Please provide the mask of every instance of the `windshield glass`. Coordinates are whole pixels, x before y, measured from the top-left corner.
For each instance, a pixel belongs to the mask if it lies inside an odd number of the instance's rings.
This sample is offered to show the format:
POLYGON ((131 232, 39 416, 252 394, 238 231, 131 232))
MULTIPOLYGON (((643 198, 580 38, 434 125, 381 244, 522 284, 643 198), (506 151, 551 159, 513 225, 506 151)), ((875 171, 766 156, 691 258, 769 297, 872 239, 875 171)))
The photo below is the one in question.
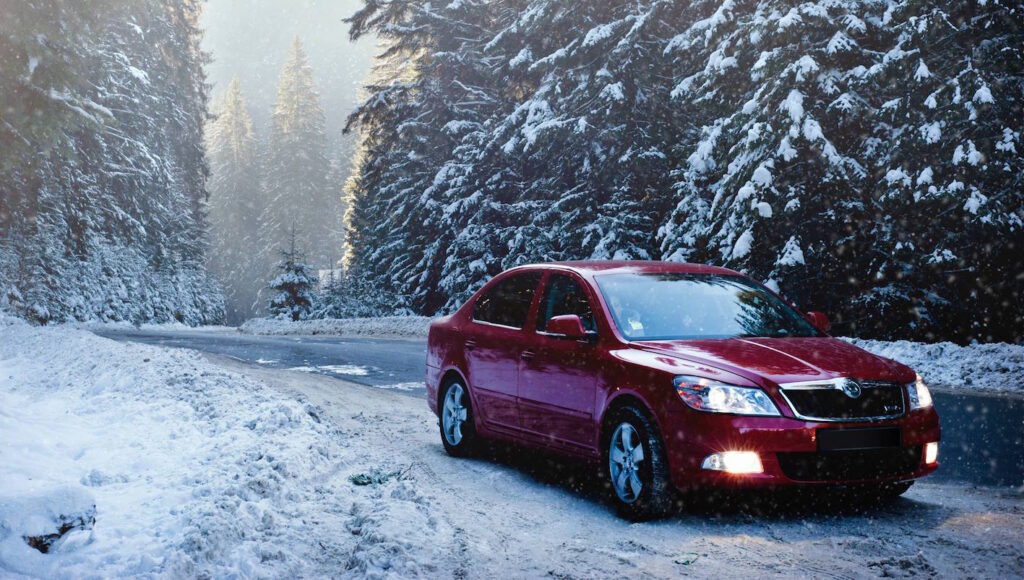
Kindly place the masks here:
POLYGON ((629 274, 598 275, 596 280, 612 314, 613 321, 623 336, 630 340, 670 340, 751 337, 809 337, 820 336, 819 332, 796 311, 769 291, 746 279, 734 276, 668 273, 664 274, 629 274))

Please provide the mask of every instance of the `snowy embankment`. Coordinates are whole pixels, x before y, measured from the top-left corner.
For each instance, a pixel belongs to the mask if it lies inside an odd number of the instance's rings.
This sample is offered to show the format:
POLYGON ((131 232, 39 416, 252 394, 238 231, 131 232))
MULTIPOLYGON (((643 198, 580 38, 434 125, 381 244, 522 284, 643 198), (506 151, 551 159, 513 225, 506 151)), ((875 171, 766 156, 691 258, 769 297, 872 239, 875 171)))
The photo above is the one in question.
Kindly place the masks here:
POLYGON ((0 320, 0 574, 79 577, 166 574, 173 576, 288 575, 316 573, 317 543, 328 535, 348 533, 331 512, 330 492, 310 483, 337 470, 345 460, 341 433, 320 421, 320 410, 282 395, 251 379, 218 369, 191 352, 117 343, 71 327, 35 328, 13 319, 0 320), (328 524, 311 531, 310 520, 328 524))
POLYGON ((933 387, 952 389, 972 389, 1005 392, 1024 393, 1024 346, 1004 343, 978 344, 963 346, 948 342, 934 343, 924 343, 905 341, 881 341, 854 339, 846 339, 854 345, 884 357, 896 360, 916 370, 933 387))
POLYGON ((428 327, 433 318, 420 316, 389 316, 391 317, 336 319, 324 319, 306 320, 294 322, 287 320, 263 318, 249 320, 238 329, 244 333, 258 335, 325 335, 423 339, 427 337, 428 327))

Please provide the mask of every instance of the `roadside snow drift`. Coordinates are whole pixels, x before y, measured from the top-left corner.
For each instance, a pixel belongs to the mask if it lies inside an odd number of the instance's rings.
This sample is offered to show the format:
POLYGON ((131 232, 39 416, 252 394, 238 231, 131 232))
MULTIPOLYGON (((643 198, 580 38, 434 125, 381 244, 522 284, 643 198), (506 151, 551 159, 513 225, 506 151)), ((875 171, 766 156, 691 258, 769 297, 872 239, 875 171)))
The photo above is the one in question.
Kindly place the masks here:
MULTIPOLYGON (((0 325, 0 573, 74 577, 167 574, 174 576, 214 575, 285 576, 308 573, 319 538, 310 532, 309 521, 331 521, 316 500, 331 493, 308 483, 338 467, 341 435, 320 421, 317 409, 284 397, 254 381, 217 369, 190 352, 116 343, 73 328, 38 329, 8 319, 0 325), (32 538, 48 538, 45 555, 32 538)), ((333 530, 347 535, 340 521, 333 530)))
POLYGON ((937 387, 951 389, 973 389, 993 391, 1024 393, 1024 346, 1004 343, 974 344, 963 346, 948 342, 928 343, 905 341, 885 341, 846 339, 853 344, 880 356, 896 360, 914 369, 930 384, 937 387))

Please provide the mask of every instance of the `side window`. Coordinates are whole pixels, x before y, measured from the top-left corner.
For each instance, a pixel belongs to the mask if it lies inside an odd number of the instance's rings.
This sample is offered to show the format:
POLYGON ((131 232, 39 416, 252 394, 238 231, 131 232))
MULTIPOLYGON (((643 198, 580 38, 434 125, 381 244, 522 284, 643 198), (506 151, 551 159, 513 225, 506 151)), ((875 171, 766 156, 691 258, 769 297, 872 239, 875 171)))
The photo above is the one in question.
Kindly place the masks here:
POLYGON ((548 320, 555 316, 566 315, 576 315, 580 317, 584 327, 588 331, 596 331, 597 327, 589 301, 584 290, 577 281, 568 275, 560 274, 553 274, 548 278, 537 321, 537 331, 545 331, 548 320))
POLYGON ((515 274, 498 283, 479 298, 474 306, 473 315, 473 320, 517 328, 522 328, 525 324, 531 302, 541 277, 541 272, 527 272, 520 274, 515 274))

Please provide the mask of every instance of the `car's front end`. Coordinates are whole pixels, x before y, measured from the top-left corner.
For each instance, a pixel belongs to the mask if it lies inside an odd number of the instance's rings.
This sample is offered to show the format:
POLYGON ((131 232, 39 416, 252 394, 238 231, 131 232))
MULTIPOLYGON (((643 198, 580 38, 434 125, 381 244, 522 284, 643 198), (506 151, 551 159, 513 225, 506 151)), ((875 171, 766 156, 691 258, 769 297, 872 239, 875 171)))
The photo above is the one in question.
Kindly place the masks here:
POLYGON ((862 350, 848 342, 828 336, 822 326, 824 315, 806 316, 758 282, 729 271, 692 272, 664 270, 624 269, 600 273, 594 278, 620 348, 612 350, 623 366, 623 382, 639 377, 634 386, 657 415, 670 466, 672 483, 678 488, 851 485, 899 485, 936 471, 940 422, 924 382, 908 367, 862 350))
POLYGON ((708 487, 752 487, 798 485, 870 484, 910 481, 930 474, 937 468, 937 450, 941 432, 938 416, 920 379, 908 382, 859 380, 847 377, 824 380, 777 384, 765 379, 761 386, 733 386, 695 377, 680 376, 674 381, 682 404, 669 406, 662 421, 674 484, 679 488, 708 487), (753 398, 754 404, 734 402, 753 398))

